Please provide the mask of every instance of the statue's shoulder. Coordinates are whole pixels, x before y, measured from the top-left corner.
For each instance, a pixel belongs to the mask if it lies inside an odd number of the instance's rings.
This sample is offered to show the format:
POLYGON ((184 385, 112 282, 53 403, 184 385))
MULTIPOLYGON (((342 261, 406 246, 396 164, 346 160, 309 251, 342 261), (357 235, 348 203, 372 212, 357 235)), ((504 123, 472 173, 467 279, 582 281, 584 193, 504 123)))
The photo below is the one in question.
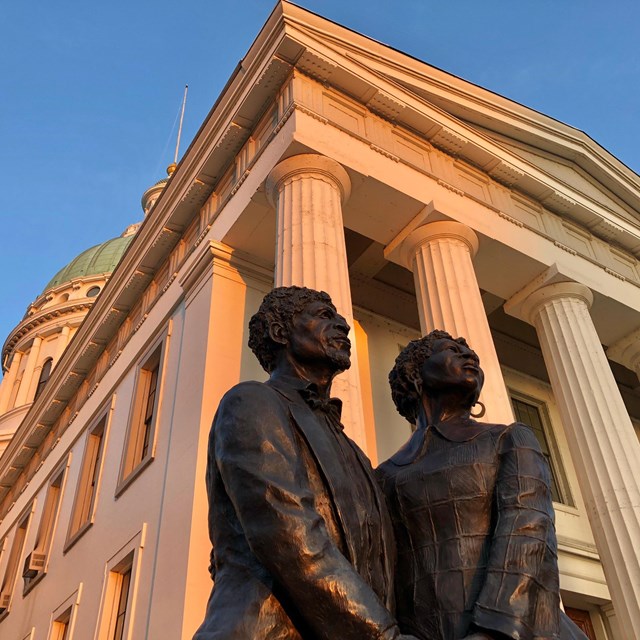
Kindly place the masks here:
POLYGON ((526 448, 540 451, 540 446, 537 438, 532 428, 524 423, 519 422, 515 422, 508 425, 499 425, 503 428, 500 434, 500 439, 503 444, 507 444, 514 448, 526 448))
POLYGON ((227 391, 221 400, 213 422, 211 433, 227 439, 231 438, 235 441, 243 441, 247 438, 256 437, 262 437, 267 433, 271 433, 275 428, 288 424, 288 415, 286 406, 275 389, 266 383, 254 381, 247 381, 238 384, 227 391))
POLYGON ((224 397, 232 397, 238 395, 243 395, 260 394, 266 391, 271 392, 271 389, 267 383, 252 380, 250 381, 244 381, 237 384, 232 387, 226 392, 224 397))
POLYGON ((266 383, 257 381, 245 381, 234 386, 225 393, 220 402, 220 408, 228 408, 238 406, 264 406, 265 403, 274 403, 278 402, 278 395, 274 389, 266 383))

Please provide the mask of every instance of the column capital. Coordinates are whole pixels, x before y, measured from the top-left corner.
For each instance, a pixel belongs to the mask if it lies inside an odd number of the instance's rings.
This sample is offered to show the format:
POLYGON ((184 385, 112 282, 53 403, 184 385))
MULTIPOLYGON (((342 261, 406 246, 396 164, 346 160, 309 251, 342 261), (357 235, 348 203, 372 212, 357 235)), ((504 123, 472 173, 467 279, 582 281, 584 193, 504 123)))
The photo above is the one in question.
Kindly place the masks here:
POLYGON ((385 248, 385 258, 412 270, 413 261, 420 247, 429 242, 441 239, 453 239, 465 244, 473 258, 477 252, 479 243, 476 233, 468 226, 456 221, 436 221, 423 224, 411 230, 407 229, 400 232, 385 248))
POLYGON ((548 277, 552 272, 548 271, 531 282, 511 297, 504 305, 505 312, 528 323, 533 324, 538 311, 547 304, 558 299, 574 299, 582 301, 589 309, 593 303, 593 294, 587 286, 577 282, 556 279, 558 275, 554 270, 553 277, 548 277))
POLYGON ((611 359, 617 361, 635 372, 640 379, 640 327, 634 331, 619 340, 615 343, 610 345, 607 351, 607 356, 611 359))
POLYGON ((268 175, 266 182, 266 195, 271 204, 275 207, 281 184, 286 180, 295 176, 308 174, 309 176, 322 177, 332 182, 339 189, 342 205, 348 200, 351 190, 351 181, 345 168, 336 161, 326 156, 315 154, 300 154, 286 159, 277 164, 268 175))

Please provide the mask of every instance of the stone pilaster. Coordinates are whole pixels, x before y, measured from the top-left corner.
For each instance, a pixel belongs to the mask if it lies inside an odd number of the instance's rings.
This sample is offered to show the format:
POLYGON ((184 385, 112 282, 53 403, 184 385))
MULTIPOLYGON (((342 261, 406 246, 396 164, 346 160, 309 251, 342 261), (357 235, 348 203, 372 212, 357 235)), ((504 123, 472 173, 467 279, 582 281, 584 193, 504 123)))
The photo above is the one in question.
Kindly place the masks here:
POLYGON ((70 331, 70 325, 65 325, 58 336, 56 346, 56 350, 55 355, 53 359, 53 366, 55 366, 59 360, 67 346, 69 341, 70 331))
POLYGON ((631 640, 640 626, 640 475, 637 468, 640 463, 640 447, 631 422, 589 313, 593 298, 591 291, 583 285, 571 282, 559 282, 540 286, 534 284, 519 293, 504 306, 507 311, 532 323, 536 328, 554 392, 559 406, 588 514, 623 637, 631 640))
POLYGON ((23 353, 19 351, 16 351, 13 357, 11 365, 3 381, 2 388, 2 392, 0 395, 0 415, 11 409, 9 403, 16 380, 22 359, 23 353))
POLYGON ((600 607, 601 612, 604 619, 604 625, 610 639, 615 640, 622 637, 615 611, 611 603, 608 603, 600 607))
POLYGON ((267 194, 277 212, 277 224, 275 286, 304 286, 329 293, 339 313, 345 317, 352 328, 350 335, 352 345, 351 368, 335 379, 332 392, 344 401, 343 420, 346 431, 366 452, 367 446, 359 379, 351 297, 342 213, 342 205, 349 197, 351 184, 347 173, 341 165, 327 157, 314 154, 303 154, 283 160, 271 172, 266 182, 267 194))
POLYGON ((479 356, 485 376, 485 384, 480 398, 486 407, 486 413, 482 421, 508 424, 513 422, 513 413, 504 382, 482 301, 472 261, 478 247, 478 239, 473 230, 461 223, 450 221, 439 221, 425 224, 416 228, 399 242, 392 242, 385 253, 386 257, 413 271, 422 334, 426 334, 435 329, 444 329, 456 337, 463 336, 479 356))
POLYGON ((33 401, 33 395, 37 381, 33 381, 34 374, 39 355, 42 338, 37 335, 33 341, 31 348, 27 357, 27 362, 16 399, 15 406, 21 406, 33 401), (33 392, 31 390, 33 386, 33 392))

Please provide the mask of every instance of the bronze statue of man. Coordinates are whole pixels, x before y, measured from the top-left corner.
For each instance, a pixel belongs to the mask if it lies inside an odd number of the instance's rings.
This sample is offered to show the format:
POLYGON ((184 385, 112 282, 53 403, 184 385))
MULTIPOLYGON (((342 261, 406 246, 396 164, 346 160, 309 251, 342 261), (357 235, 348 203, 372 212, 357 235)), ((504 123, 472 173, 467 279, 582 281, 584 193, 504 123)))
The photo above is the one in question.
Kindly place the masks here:
POLYGON ((251 322, 249 344, 270 377, 266 383, 246 382, 233 387, 222 399, 211 430, 208 452, 207 482, 214 585, 204 621, 193 640, 392 640, 403 638, 392 615, 394 554, 391 522, 367 458, 344 433, 340 420, 341 401, 329 397, 333 377, 350 366, 349 326, 339 314, 326 293, 298 287, 281 287, 269 292, 251 322))

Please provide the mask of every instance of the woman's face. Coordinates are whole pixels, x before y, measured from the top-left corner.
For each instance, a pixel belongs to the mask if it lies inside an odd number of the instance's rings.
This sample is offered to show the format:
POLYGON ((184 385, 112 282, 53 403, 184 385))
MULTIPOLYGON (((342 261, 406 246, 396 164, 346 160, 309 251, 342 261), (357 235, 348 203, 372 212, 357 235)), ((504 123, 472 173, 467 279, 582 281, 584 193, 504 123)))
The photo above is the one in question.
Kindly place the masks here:
POLYGON ((420 370, 424 391, 454 390, 456 388, 461 391, 468 390, 470 396, 477 398, 484 383, 484 374, 479 365, 479 359, 476 353, 469 348, 450 339, 445 338, 434 341, 432 354, 422 365, 420 370))

